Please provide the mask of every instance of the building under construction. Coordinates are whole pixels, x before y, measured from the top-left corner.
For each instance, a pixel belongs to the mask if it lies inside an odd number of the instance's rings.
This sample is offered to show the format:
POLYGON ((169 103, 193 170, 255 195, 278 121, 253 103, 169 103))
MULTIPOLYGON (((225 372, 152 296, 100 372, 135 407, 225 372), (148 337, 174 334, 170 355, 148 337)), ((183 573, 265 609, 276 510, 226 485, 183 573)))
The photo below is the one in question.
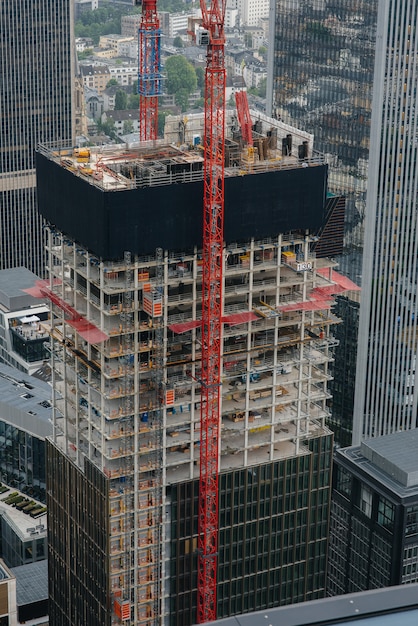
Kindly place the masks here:
MULTIPOLYGON (((48 224, 48 281, 39 281, 30 292, 51 300, 51 355, 53 371, 54 435, 48 445, 48 473, 50 620, 54 625, 173 624, 184 625, 196 623, 198 478, 199 474, 200 414, 203 150, 201 145, 203 118, 168 119, 165 141, 148 143, 135 148, 109 146, 98 149, 40 148, 37 157, 39 207, 48 224)), ((242 143, 234 115, 228 111, 226 132, 222 384, 219 496, 218 617, 320 597, 324 594, 329 509, 332 436, 326 427, 328 366, 335 343, 331 327, 339 321, 332 313, 333 295, 352 287, 318 251, 326 242, 342 240, 339 199, 327 199, 327 168, 321 155, 312 153, 313 137, 259 114, 252 114, 254 144, 251 150, 242 143), (331 238, 325 235, 331 224, 336 230, 331 238)))

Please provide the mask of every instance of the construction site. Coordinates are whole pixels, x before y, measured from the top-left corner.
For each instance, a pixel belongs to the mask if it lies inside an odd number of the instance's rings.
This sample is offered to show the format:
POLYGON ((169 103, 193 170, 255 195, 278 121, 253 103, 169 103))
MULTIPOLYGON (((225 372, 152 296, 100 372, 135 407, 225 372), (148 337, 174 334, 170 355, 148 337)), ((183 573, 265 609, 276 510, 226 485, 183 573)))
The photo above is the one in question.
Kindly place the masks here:
MULTIPOLYGON (((39 148, 37 169, 40 209, 48 224, 48 280, 37 283, 30 293, 51 301, 51 352, 54 398, 54 436, 49 445, 48 486, 51 618, 54 624, 191 624, 196 623, 198 482, 201 460, 202 360, 202 230, 203 162, 201 119, 168 118, 165 141, 99 149, 39 148), (68 544, 77 556, 77 564, 67 555, 68 544)), ((225 234, 222 252, 222 316, 218 458, 219 464, 219 555, 217 603, 219 617, 318 596, 323 593, 330 485, 332 435, 326 427, 328 366, 336 343, 331 329, 340 321, 332 314, 333 295, 356 287, 336 272, 334 261, 316 254, 327 222, 326 167, 322 156, 312 152, 313 137, 253 112, 254 149, 242 144, 233 111, 227 113, 225 152, 225 234), (290 510, 293 516, 292 540, 281 521, 290 510), (296 558, 299 564, 297 578, 290 566, 296 558), (272 505, 290 499, 287 509, 272 505)))

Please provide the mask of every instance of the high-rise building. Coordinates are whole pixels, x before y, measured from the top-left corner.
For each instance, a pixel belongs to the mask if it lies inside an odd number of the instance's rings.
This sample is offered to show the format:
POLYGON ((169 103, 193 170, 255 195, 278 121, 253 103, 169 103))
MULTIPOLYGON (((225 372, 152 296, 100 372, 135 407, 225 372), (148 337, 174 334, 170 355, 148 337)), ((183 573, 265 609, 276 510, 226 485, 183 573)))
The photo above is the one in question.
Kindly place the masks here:
MULTIPOLYGON (((329 187, 332 192, 346 197, 344 254, 338 258, 340 270, 357 284, 361 284, 363 235, 366 198, 375 41, 377 14, 377 0, 361 0, 354 2, 343 0, 316 0, 310 3, 298 0, 276 0, 270 4, 270 23, 267 92, 267 113, 315 134, 315 148, 324 153, 329 164, 329 187)), ((356 362, 357 336, 353 329, 358 327, 358 299, 344 298, 338 305, 338 315, 344 318, 344 322, 332 372, 335 380, 330 382, 330 390, 333 396, 331 427, 339 444, 346 445, 351 442, 355 379, 353 365, 349 373, 347 364, 356 362)))
MULTIPOLYGON (((201 314, 203 159, 198 140, 202 136, 203 116, 190 116, 182 142, 192 147, 184 151, 166 140, 141 149, 41 150, 38 156, 38 190, 42 214, 48 222, 48 280, 36 283, 32 292, 52 301, 51 344, 54 398, 54 435, 47 445, 47 484, 50 590, 50 620, 57 626, 164 623, 185 626, 196 622, 197 535, 201 383, 201 314)), ((240 146, 234 114, 228 112, 226 148, 223 334, 219 509, 218 616, 223 616, 324 596, 333 436, 325 426, 329 362, 335 342, 331 328, 338 320, 330 310, 333 293, 352 284, 335 271, 335 262, 313 254, 326 215, 327 168, 320 155, 312 153, 313 136, 256 113, 255 152, 250 154, 240 146)), ((168 124, 167 134, 178 140, 180 117, 168 124)))
POLYGON ((418 280, 417 195, 416 180, 418 123, 416 113, 416 83, 415 70, 418 62, 417 3, 411 0, 388 1, 379 5, 369 172, 366 220, 366 242, 363 266, 363 292, 360 316, 353 438, 353 443, 357 444, 364 438, 417 427, 418 392, 416 360, 417 352, 417 286, 418 280))
POLYGON ((0 269, 12 267, 25 266, 39 275, 44 274, 44 236, 42 222, 37 210, 34 153, 38 143, 48 141, 72 141, 72 85, 73 43, 72 2, 67 0, 5 0, 1 2, 0 19, 0 101, 1 121, 0 144, 0 269))
POLYGON ((365 441, 361 445, 337 451, 334 464, 327 592, 331 595, 335 595, 400 584, 418 582, 418 458, 417 453, 418 429, 405 432, 399 432, 365 441))

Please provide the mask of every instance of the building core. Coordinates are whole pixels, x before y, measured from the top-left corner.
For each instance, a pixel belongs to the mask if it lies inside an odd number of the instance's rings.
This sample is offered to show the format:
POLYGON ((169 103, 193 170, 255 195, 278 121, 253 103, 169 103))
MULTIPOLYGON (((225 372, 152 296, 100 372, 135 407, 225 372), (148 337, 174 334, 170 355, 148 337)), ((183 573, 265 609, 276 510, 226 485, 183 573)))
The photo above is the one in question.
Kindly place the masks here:
MULTIPOLYGON (((47 249, 49 280, 37 282, 30 293, 52 301, 51 344, 53 378, 54 434, 47 444, 50 581, 50 620, 55 624, 191 624, 196 622, 197 521, 200 427, 201 310, 203 153, 197 119, 171 121, 172 142, 149 142, 138 147, 116 146, 79 150, 68 147, 41 147, 37 156, 38 189, 41 211, 49 224, 47 249)), ((334 295, 354 286, 335 271, 335 263, 315 253, 328 222, 327 168, 321 155, 312 153, 313 136, 261 115, 253 114, 254 152, 244 147, 232 113, 228 111, 226 141, 222 387, 220 459, 218 617, 324 596, 333 434, 326 428, 328 367, 335 342, 331 327, 340 321, 331 311, 334 295)))

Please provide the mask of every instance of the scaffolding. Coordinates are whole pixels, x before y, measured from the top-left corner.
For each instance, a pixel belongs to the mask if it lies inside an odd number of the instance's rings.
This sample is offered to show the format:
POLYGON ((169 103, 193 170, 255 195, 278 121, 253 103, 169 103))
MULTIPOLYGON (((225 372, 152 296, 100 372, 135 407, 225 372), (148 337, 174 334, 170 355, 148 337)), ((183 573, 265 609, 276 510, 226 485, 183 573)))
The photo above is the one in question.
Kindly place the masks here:
MULTIPOLYGON (((49 229, 48 245, 51 273, 49 287, 57 297, 52 299, 54 318, 51 328, 54 376, 54 440, 81 469, 87 456, 101 471, 106 480, 109 511, 109 594, 113 624, 154 626, 163 622, 165 611, 165 531, 165 487, 171 483, 198 478, 200 457, 201 351, 201 252, 196 249, 180 255, 158 249, 154 256, 139 258, 127 253, 118 263, 100 260, 60 233, 49 229), (107 338, 90 344, 69 312, 74 309, 107 338), (58 306, 58 297, 72 309, 58 306), (156 306, 147 307, 150 293, 156 306)), ((333 261, 316 258, 312 251, 315 238, 304 232, 294 232, 274 238, 229 245, 224 250, 222 353, 221 469, 247 466, 303 452, 305 441, 323 427, 328 416, 328 366, 336 342, 331 327, 339 321, 330 309, 334 293, 354 286, 343 282, 335 271, 333 261)))

